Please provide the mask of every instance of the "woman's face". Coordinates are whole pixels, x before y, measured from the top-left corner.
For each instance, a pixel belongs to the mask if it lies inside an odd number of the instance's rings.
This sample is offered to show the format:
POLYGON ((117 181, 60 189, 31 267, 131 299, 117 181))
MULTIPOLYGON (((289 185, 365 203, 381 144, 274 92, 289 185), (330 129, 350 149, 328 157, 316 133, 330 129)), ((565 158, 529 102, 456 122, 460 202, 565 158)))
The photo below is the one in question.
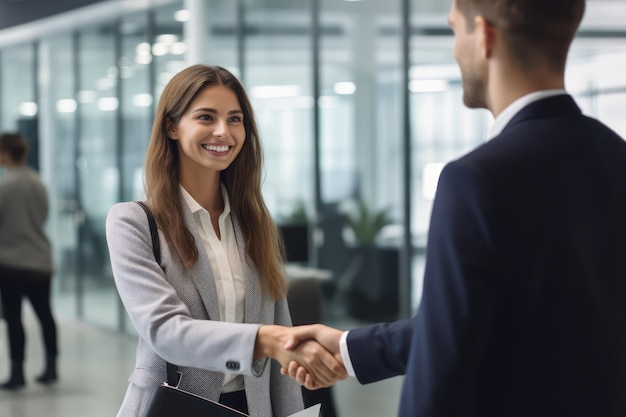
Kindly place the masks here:
POLYGON ((244 115, 236 95, 233 91, 221 84, 204 88, 190 104, 179 120, 177 124, 168 123, 167 127, 168 137, 178 142, 180 162, 180 169, 187 174, 205 175, 209 172, 218 173, 228 168, 240 152, 245 141, 246 135, 243 119, 244 115))

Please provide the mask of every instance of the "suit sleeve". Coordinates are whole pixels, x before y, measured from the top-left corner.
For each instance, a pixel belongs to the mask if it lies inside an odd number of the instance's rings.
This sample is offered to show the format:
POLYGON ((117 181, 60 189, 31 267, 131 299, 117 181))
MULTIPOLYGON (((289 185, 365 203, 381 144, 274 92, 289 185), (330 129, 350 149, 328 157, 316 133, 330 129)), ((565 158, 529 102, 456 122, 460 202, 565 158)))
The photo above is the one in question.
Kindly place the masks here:
POLYGON ((389 323, 381 323, 350 330, 347 337, 348 352, 357 378, 361 384, 365 384, 404 374, 406 369, 412 332, 412 321, 407 319, 389 323))
POLYGON ((429 233, 422 302, 414 319, 410 356, 401 400, 400 415, 452 416, 460 414, 472 399, 472 390, 477 384, 477 371, 483 359, 492 326, 495 301, 494 290, 498 267, 496 232, 499 220, 494 208, 497 193, 492 191, 489 180, 473 167, 459 161, 446 165, 441 174, 432 214, 429 233))

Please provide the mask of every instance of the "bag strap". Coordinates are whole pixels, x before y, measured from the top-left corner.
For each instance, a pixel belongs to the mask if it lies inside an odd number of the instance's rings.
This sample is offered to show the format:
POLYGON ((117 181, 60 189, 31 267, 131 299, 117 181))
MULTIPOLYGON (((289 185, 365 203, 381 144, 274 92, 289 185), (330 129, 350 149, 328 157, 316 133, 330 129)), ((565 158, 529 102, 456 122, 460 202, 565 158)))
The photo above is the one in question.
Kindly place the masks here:
POLYGON ((142 201, 136 201, 143 209, 146 214, 148 221, 151 237, 154 256, 156 261, 165 273, 165 270, 161 263, 160 242, 158 236, 157 225, 154 217, 150 209, 146 203, 142 201))
MULTIPOLYGON (((165 269, 161 263, 160 242, 159 240, 157 227, 155 219, 150 209, 146 203, 142 201, 136 201, 143 209, 147 216, 151 237, 154 256, 156 261, 165 273, 165 269)), ((167 384, 174 387, 178 387, 179 377, 177 366, 166 361, 167 371, 167 384)))

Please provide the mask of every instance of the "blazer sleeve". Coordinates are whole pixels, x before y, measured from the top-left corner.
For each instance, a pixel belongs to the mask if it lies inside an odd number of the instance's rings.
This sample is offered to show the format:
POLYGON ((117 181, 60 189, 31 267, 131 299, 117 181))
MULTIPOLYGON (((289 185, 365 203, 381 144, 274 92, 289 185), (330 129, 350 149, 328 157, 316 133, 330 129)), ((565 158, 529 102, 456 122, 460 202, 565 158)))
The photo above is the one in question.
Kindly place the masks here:
POLYGON ((406 370, 412 332, 412 323, 409 318, 391 323, 381 323, 350 330, 346 340, 349 354, 356 376, 360 383, 365 384, 404 374, 406 370))
MULTIPOLYGON (((230 323, 194 317, 154 258, 147 218, 141 207, 137 203, 117 203, 110 209, 106 221, 106 236, 115 283, 125 308, 141 339, 158 355, 165 360, 180 366, 187 366, 222 373, 230 372, 246 375, 258 375, 253 366, 254 347, 259 324, 230 323)), ((184 279, 182 267, 176 265, 162 245, 162 256, 164 263, 169 260, 171 267, 166 268, 167 274, 172 275, 170 279, 184 279)), ((190 285, 187 296, 192 297, 197 290, 190 285)))

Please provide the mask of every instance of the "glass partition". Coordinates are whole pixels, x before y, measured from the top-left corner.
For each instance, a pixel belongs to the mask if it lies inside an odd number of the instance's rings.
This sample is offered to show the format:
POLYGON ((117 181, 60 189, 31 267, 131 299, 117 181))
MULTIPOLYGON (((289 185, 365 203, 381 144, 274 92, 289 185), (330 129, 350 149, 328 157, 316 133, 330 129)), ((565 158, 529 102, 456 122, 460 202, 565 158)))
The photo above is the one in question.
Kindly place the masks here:
POLYGON ((608 38, 600 40, 595 38, 579 37, 573 42, 566 74, 566 86, 574 96, 584 113, 596 117, 613 129, 623 137, 626 137, 626 120, 623 116, 626 103, 626 83, 621 70, 626 64, 626 48, 622 39, 608 38))
POLYGON ((238 25, 238 1, 226 0, 210 0, 205 2, 206 42, 205 57, 207 65, 218 65, 226 68, 232 72, 237 76, 241 76, 239 65, 239 46, 237 33, 238 25))
POLYGON ((154 110, 156 103, 151 88, 151 62, 143 52, 143 46, 149 42, 149 16, 145 14, 138 14, 123 19, 120 24, 121 34, 121 49, 118 61, 121 98, 120 103, 121 124, 120 135, 120 151, 122 188, 121 201, 128 201, 145 199, 145 192, 143 182, 143 167, 146 151, 150 138, 154 110))
POLYGON ((153 88, 154 104, 158 103, 162 91, 165 86, 172 76, 187 66, 185 61, 186 45, 183 38, 183 22, 178 12, 183 10, 183 2, 176 2, 160 7, 152 11, 154 22, 154 26, 153 38, 146 43, 142 43, 138 47, 141 52, 142 59, 147 62, 152 62, 155 76, 153 88))
POLYGON ((310 14, 310 0, 297 0, 288 2, 262 1, 245 1, 244 36, 245 75, 244 82, 254 108, 264 150, 265 166, 264 196, 271 212, 277 219, 292 214, 301 203, 310 208, 313 204, 314 193, 313 136, 313 108, 310 14))
POLYGON ((319 250, 319 266, 333 271, 334 283, 332 302, 333 314, 368 320, 385 320, 397 318, 398 310, 400 236, 395 232, 402 217, 402 142, 401 27, 399 1, 377 2, 338 2, 327 0, 321 2, 320 27, 320 141, 321 213, 324 244, 319 250), (371 221, 378 214, 386 219, 381 228, 371 221))
POLYGON ((54 304, 57 311, 64 315, 71 317, 77 315, 78 303, 77 291, 78 233, 76 163, 76 122, 77 110, 75 69, 74 38, 72 34, 57 35, 41 43, 41 64, 47 68, 47 77, 42 80, 41 89, 47 93, 42 95, 42 115, 46 116, 46 129, 42 130, 44 164, 49 168, 44 171, 49 185, 49 195, 50 211, 48 220, 55 265, 54 296, 54 304))
POLYGON ((1 51, 0 86, 0 124, 3 131, 20 131, 29 141, 33 145, 37 138, 37 128, 38 112, 37 97, 35 97, 35 44, 30 43, 14 47, 6 48, 1 51))
POLYGON ((80 216, 79 248, 80 264, 79 262, 80 310, 83 318, 87 321, 111 328, 115 328, 117 323, 117 296, 111 274, 105 235, 105 221, 109 208, 120 199, 119 190, 119 173, 117 159, 117 138, 119 102, 117 87, 119 80, 119 70, 117 66, 114 43, 115 39, 115 24, 108 24, 89 28, 80 31, 78 52, 78 86, 79 122, 78 158, 76 162, 78 170, 78 189, 80 216))

